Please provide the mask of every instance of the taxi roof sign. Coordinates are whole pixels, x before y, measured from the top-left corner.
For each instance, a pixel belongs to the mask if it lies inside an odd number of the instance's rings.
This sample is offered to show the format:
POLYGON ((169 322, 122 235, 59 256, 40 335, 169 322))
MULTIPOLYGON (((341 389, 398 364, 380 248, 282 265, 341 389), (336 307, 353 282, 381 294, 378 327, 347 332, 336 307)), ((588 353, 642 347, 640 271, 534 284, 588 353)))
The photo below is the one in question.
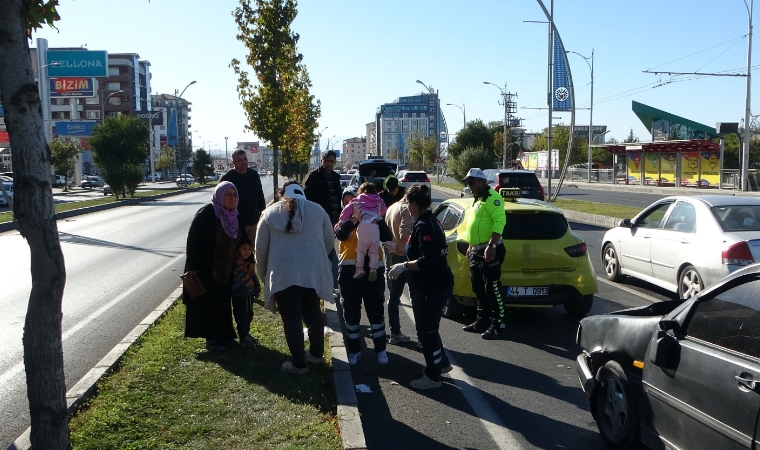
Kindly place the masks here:
POLYGON ((516 199, 521 198, 521 188, 500 188, 499 193, 503 199, 508 200, 514 202, 516 199))

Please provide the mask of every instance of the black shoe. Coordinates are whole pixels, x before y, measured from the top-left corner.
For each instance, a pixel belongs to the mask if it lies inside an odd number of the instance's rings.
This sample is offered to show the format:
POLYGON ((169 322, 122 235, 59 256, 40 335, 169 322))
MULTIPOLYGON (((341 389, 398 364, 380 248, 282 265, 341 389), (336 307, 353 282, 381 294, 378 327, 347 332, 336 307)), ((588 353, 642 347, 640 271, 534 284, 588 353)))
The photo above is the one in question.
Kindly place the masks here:
POLYGON ((469 325, 463 327, 463 330, 467 332, 478 333, 482 333, 487 330, 487 325, 481 322, 477 321, 469 325))
POLYGON ((501 339, 505 337, 505 328, 498 326, 492 326, 488 328, 489 329, 480 335, 484 339, 490 340, 501 339))

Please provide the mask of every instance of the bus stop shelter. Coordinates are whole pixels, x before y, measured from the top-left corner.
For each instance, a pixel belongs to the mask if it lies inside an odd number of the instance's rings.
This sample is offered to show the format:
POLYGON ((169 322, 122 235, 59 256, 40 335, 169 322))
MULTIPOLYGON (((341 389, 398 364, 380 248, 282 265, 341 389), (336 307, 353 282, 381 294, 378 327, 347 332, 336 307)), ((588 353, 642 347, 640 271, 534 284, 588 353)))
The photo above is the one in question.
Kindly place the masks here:
MULTIPOLYGON (((723 152, 719 143, 714 141, 698 139, 690 140, 675 140, 640 143, 622 143, 595 145, 594 147, 609 151, 615 155, 626 157, 627 165, 625 184, 653 185, 664 186, 683 186, 688 185, 701 188, 710 186, 703 179, 704 172, 718 173, 717 182, 718 188, 722 187, 720 174, 722 169, 723 152), (667 174, 672 172, 673 180, 663 178, 663 167, 666 163, 668 167, 667 174), (638 179, 631 184, 628 180, 631 175, 638 179), (648 173, 653 176, 656 172, 656 178, 651 176, 647 177, 648 173)), ((614 179, 617 179, 618 174, 614 174, 614 179)))

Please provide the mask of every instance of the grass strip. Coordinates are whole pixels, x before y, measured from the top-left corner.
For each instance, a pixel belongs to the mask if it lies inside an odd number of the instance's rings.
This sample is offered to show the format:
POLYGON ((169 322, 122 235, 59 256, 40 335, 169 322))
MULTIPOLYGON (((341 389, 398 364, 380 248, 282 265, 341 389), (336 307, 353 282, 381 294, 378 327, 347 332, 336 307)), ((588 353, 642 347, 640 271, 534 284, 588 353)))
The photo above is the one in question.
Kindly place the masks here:
POLYGON ((577 200, 570 200, 559 197, 552 204, 558 208, 570 210, 579 212, 595 214, 615 218, 632 218, 637 214, 642 211, 642 208, 604 203, 600 203, 577 200))
POLYGON ((260 340, 261 345, 253 350, 233 345, 224 352, 209 352, 204 349, 204 339, 183 339, 184 305, 178 301, 160 321, 153 325, 127 353, 118 371, 99 383, 99 392, 70 422, 72 447, 79 449, 204 449, 213 448, 236 449, 339 449, 342 445, 335 416, 335 396, 331 365, 313 366, 308 374, 299 376, 282 373, 279 366, 289 358, 280 318, 256 304, 251 333, 260 340))
POLYGON ((461 191, 464 186, 463 184, 454 182, 442 182, 432 181, 431 179, 431 184, 437 186, 445 187, 446 188, 453 189, 457 191, 461 191))

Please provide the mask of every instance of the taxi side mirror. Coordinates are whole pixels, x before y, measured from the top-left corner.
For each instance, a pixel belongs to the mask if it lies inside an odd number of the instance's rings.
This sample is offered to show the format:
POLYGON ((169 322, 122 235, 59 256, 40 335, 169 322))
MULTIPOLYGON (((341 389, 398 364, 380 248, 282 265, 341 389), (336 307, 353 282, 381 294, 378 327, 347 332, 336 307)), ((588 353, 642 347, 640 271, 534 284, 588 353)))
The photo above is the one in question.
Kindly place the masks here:
POLYGON ((632 227, 631 220, 629 219, 622 219, 619 223, 618 225, 619 227, 630 228, 632 227))

